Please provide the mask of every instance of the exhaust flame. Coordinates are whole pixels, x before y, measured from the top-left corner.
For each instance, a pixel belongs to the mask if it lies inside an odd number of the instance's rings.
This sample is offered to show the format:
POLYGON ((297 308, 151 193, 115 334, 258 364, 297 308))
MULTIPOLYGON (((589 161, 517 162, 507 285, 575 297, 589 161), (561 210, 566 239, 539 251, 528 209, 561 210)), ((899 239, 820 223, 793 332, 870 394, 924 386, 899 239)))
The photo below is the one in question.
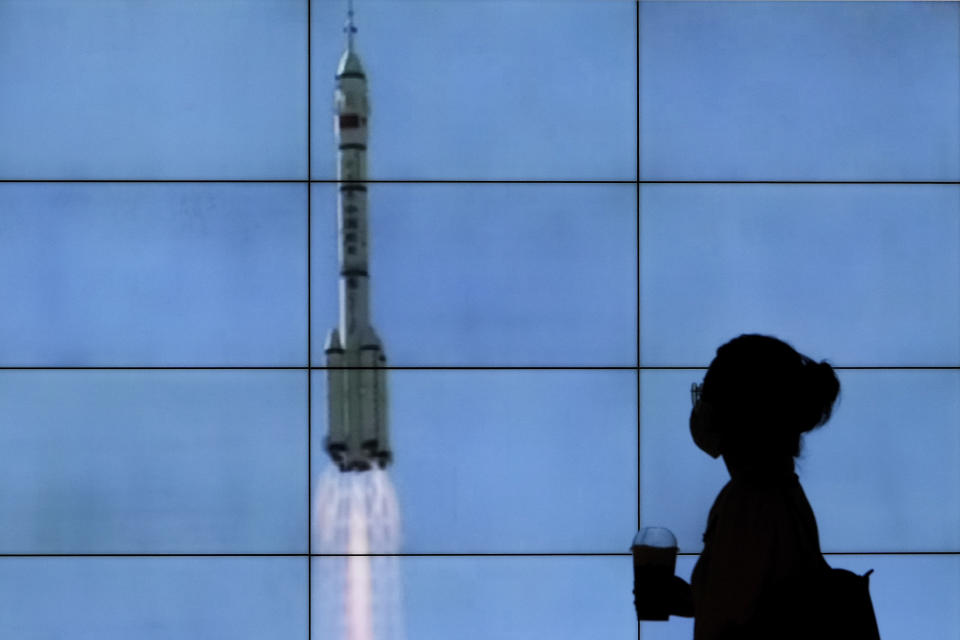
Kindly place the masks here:
POLYGON ((400 550, 400 513, 395 491, 387 471, 378 469, 359 473, 342 473, 332 466, 321 475, 315 495, 313 548, 319 553, 337 555, 321 558, 315 576, 316 622, 322 629, 319 637, 343 640, 403 640, 400 584, 397 557, 368 554, 394 554, 400 550))

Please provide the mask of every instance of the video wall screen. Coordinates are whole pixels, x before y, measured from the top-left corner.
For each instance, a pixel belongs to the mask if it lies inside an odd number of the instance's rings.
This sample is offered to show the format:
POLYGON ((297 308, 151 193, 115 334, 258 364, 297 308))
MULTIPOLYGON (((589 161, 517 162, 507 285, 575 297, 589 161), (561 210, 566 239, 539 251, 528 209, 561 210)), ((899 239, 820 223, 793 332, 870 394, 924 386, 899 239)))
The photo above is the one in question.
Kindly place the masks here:
POLYGON ((691 384, 700 383, 719 345, 745 332, 774 335, 836 368, 842 389, 830 423, 806 435, 794 469, 816 515, 820 547, 830 565, 872 574, 871 593, 883 638, 955 637, 960 625, 960 3, 760 2, 321 0, 83 2, 9 0, 0 4, 0 406, 0 598, 0 637, 298 637, 329 639, 691 637, 692 618, 637 622, 629 545, 639 526, 669 526, 679 542, 676 575, 688 581, 702 550, 707 513, 730 477, 727 467, 698 450, 690 435, 691 384))

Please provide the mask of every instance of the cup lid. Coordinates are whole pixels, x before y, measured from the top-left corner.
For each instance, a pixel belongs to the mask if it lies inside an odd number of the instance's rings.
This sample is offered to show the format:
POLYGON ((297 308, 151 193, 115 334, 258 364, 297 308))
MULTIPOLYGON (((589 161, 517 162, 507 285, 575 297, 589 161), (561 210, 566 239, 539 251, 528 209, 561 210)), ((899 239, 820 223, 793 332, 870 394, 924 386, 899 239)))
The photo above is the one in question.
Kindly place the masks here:
POLYGON ((633 540, 632 546, 643 546, 663 548, 677 547, 676 538, 669 529, 661 527, 644 527, 638 531, 633 540))

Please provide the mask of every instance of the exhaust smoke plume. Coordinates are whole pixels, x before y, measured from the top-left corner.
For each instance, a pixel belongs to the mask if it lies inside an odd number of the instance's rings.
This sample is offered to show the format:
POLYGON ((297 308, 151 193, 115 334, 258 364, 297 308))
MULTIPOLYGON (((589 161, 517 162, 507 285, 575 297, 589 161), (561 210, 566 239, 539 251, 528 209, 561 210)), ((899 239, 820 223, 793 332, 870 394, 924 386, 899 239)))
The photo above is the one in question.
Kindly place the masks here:
POLYGON ((396 554, 400 546, 400 513, 395 491, 386 470, 379 469, 363 472, 341 472, 335 467, 329 467, 321 476, 315 494, 313 521, 313 548, 315 553, 334 555, 319 558, 314 567, 314 624, 320 638, 335 640, 404 640, 401 604, 401 588, 397 556, 368 554, 396 554))

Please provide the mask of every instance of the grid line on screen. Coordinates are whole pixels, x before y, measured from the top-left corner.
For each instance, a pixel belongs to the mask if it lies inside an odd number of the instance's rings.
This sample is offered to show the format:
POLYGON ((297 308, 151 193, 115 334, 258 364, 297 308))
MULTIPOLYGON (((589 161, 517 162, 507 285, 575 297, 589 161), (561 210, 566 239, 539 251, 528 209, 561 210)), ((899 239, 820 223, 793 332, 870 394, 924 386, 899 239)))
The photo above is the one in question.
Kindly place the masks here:
MULTIPOLYGON (((675 371, 679 370, 706 371, 707 365, 685 365, 545 365, 541 366, 521 365, 445 365, 441 366, 421 365, 392 365, 381 368, 388 370, 409 371, 675 371)), ((151 371, 155 370, 196 371, 243 370, 250 371, 324 371, 330 369, 345 369, 358 370, 369 369, 373 367, 275 366, 199 366, 0 366, 0 371, 118 370, 119 371, 151 371)), ((960 365, 844 365, 832 364, 833 370, 864 371, 953 371, 960 370, 960 365)))
MULTIPOLYGON (((307 218, 307 259, 306 263, 307 301, 307 338, 306 345, 308 370, 307 375, 307 503, 306 507, 307 565, 307 624, 308 640, 312 638, 313 625, 312 620, 313 607, 312 588, 312 505, 312 380, 313 369, 312 362, 312 190, 309 181, 306 186, 307 218)), ((312 178, 312 4, 313 0, 306 0, 307 16, 307 62, 306 66, 307 84, 307 118, 306 127, 307 179, 312 178)))
POLYGON ((635 51, 635 148, 636 152, 635 163, 635 197, 636 201, 635 222, 635 239, 636 317, 636 363, 638 367, 636 377, 636 396, 637 400, 636 427, 636 467, 637 471, 636 486, 636 506, 637 528, 641 527, 641 475, 640 471, 641 451, 641 408, 640 404, 641 392, 641 384, 639 370, 639 366, 642 361, 641 354, 641 332, 640 328, 641 280, 640 254, 641 230, 641 202, 640 193, 641 179, 640 126, 640 2, 637 0, 634 5, 635 21, 635 39, 634 43, 635 51))
MULTIPOLYGON (((641 470, 642 452, 642 411, 641 400, 642 396, 640 366, 642 362, 641 341, 642 332, 641 323, 641 268, 640 257, 642 216, 641 215, 641 146, 640 133, 641 129, 640 96, 641 79, 640 14, 641 0, 635 0, 635 54, 636 112, 635 125, 636 145, 635 186, 636 208, 636 248, 635 252, 636 266, 636 361, 637 368, 636 379, 636 398, 637 402, 636 425, 636 459, 635 463, 636 473, 636 525, 638 532, 643 525, 642 510, 642 474, 641 470)), ((636 636, 637 640, 641 640, 643 626, 638 617, 636 636)))
MULTIPOLYGON (((861 366, 857 365, 849 366, 830 364, 835 371, 956 371, 960 370, 960 366, 952 365, 924 365, 920 366, 894 365, 865 365, 861 366)), ((659 366, 643 366, 639 367, 639 371, 697 371, 706 372, 709 367, 701 365, 676 365, 678 366, 667 365, 659 366)))
POLYGON ((0 553, 0 558, 45 558, 122 557, 136 558, 143 557, 186 557, 191 558, 224 557, 234 558, 249 557, 284 558, 359 557, 627 557, 631 556, 631 552, 409 552, 387 553, 257 553, 250 552, 238 553, 112 553, 97 552, 99 553, 0 553))
MULTIPOLYGON (((194 183, 265 184, 338 184, 345 181, 334 179, 244 179, 217 178, 219 179, 0 179, 0 184, 9 183, 48 183, 52 184, 65 183, 109 183, 190 184, 194 183)), ((633 185, 636 180, 600 179, 365 179, 363 183, 380 184, 618 184, 633 185)))
MULTIPOLYGON (((484 557, 631 557, 631 552, 409 552, 387 553, 259 553, 252 552, 236 553, 108 553, 98 552, 96 553, 0 553, 0 558, 141 558, 145 557, 158 558, 293 558, 352 557, 461 557, 467 558, 484 557)), ((960 556, 960 551, 938 550, 883 550, 879 551, 822 551, 823 556, 960 556)), ((695 552, 678 552, 677 556, 698 557, 702 554, 695 552)))
MULTIPOLYGON (((206 366, 202 365, 188 366, 114 366, 110 365, 70 366, 0 366, 0 371, 309 371, 325 371, 329 369, 348 369, 357 370, 374 368, 398 371, 635 371, 639 369, 660 368, 664 367, 638 367, 627 365, 545 365, 541 366, 531 365, 397 365, 382 367, 337 367, 261 366, 234 365, 228 366, 206 366)), ((683 369, 697 369, 703 367, 673 367, 683 369)))
MULTIPOLYGON (((363 183, 378 184, 612 184, 635 185, 837 185, 919 185, 935 185, 960 186, 960 181, 930 180, 726 180, 638 179, 630 180, 608 179, 365 179, 363 183)), ((0 184, 20 184, 24 183, 55 184, 67 183, 170 184, 220 183, 235 184, 338 184, 344 181, 333 179, 233 179, 229 178, 207 179, 182 179, 0 179, 0 184)))
MULTIPOLYGON (((382 367, 370 367, 354 366, 350 367, 300 366, 202 366, 100 366, 93 365, 89 366, 0 366, 0 371, 7 370, 15 371, 24 370, 123 370, 131 371, 154 370, 252 370, 322 371, 329 369, 348 369, 352 370, 375 369, 400 370, 521 370, 578 370, 609 371, 613 370, 636 371, 639 367, 627 365, 546 365, 540 366, 522 365, 397 365, 382 367)), ((699 367, 679 367, 683 368, 701 368, 699 367)))
POLYGON ((960 185, 960 181, 911 180, 714 180, 672 180, 659 179, 655 180, 640 180, 640 184, 659 185, 812 185, 863 185, 867 186, 876 185, 949 185, 960 185))

